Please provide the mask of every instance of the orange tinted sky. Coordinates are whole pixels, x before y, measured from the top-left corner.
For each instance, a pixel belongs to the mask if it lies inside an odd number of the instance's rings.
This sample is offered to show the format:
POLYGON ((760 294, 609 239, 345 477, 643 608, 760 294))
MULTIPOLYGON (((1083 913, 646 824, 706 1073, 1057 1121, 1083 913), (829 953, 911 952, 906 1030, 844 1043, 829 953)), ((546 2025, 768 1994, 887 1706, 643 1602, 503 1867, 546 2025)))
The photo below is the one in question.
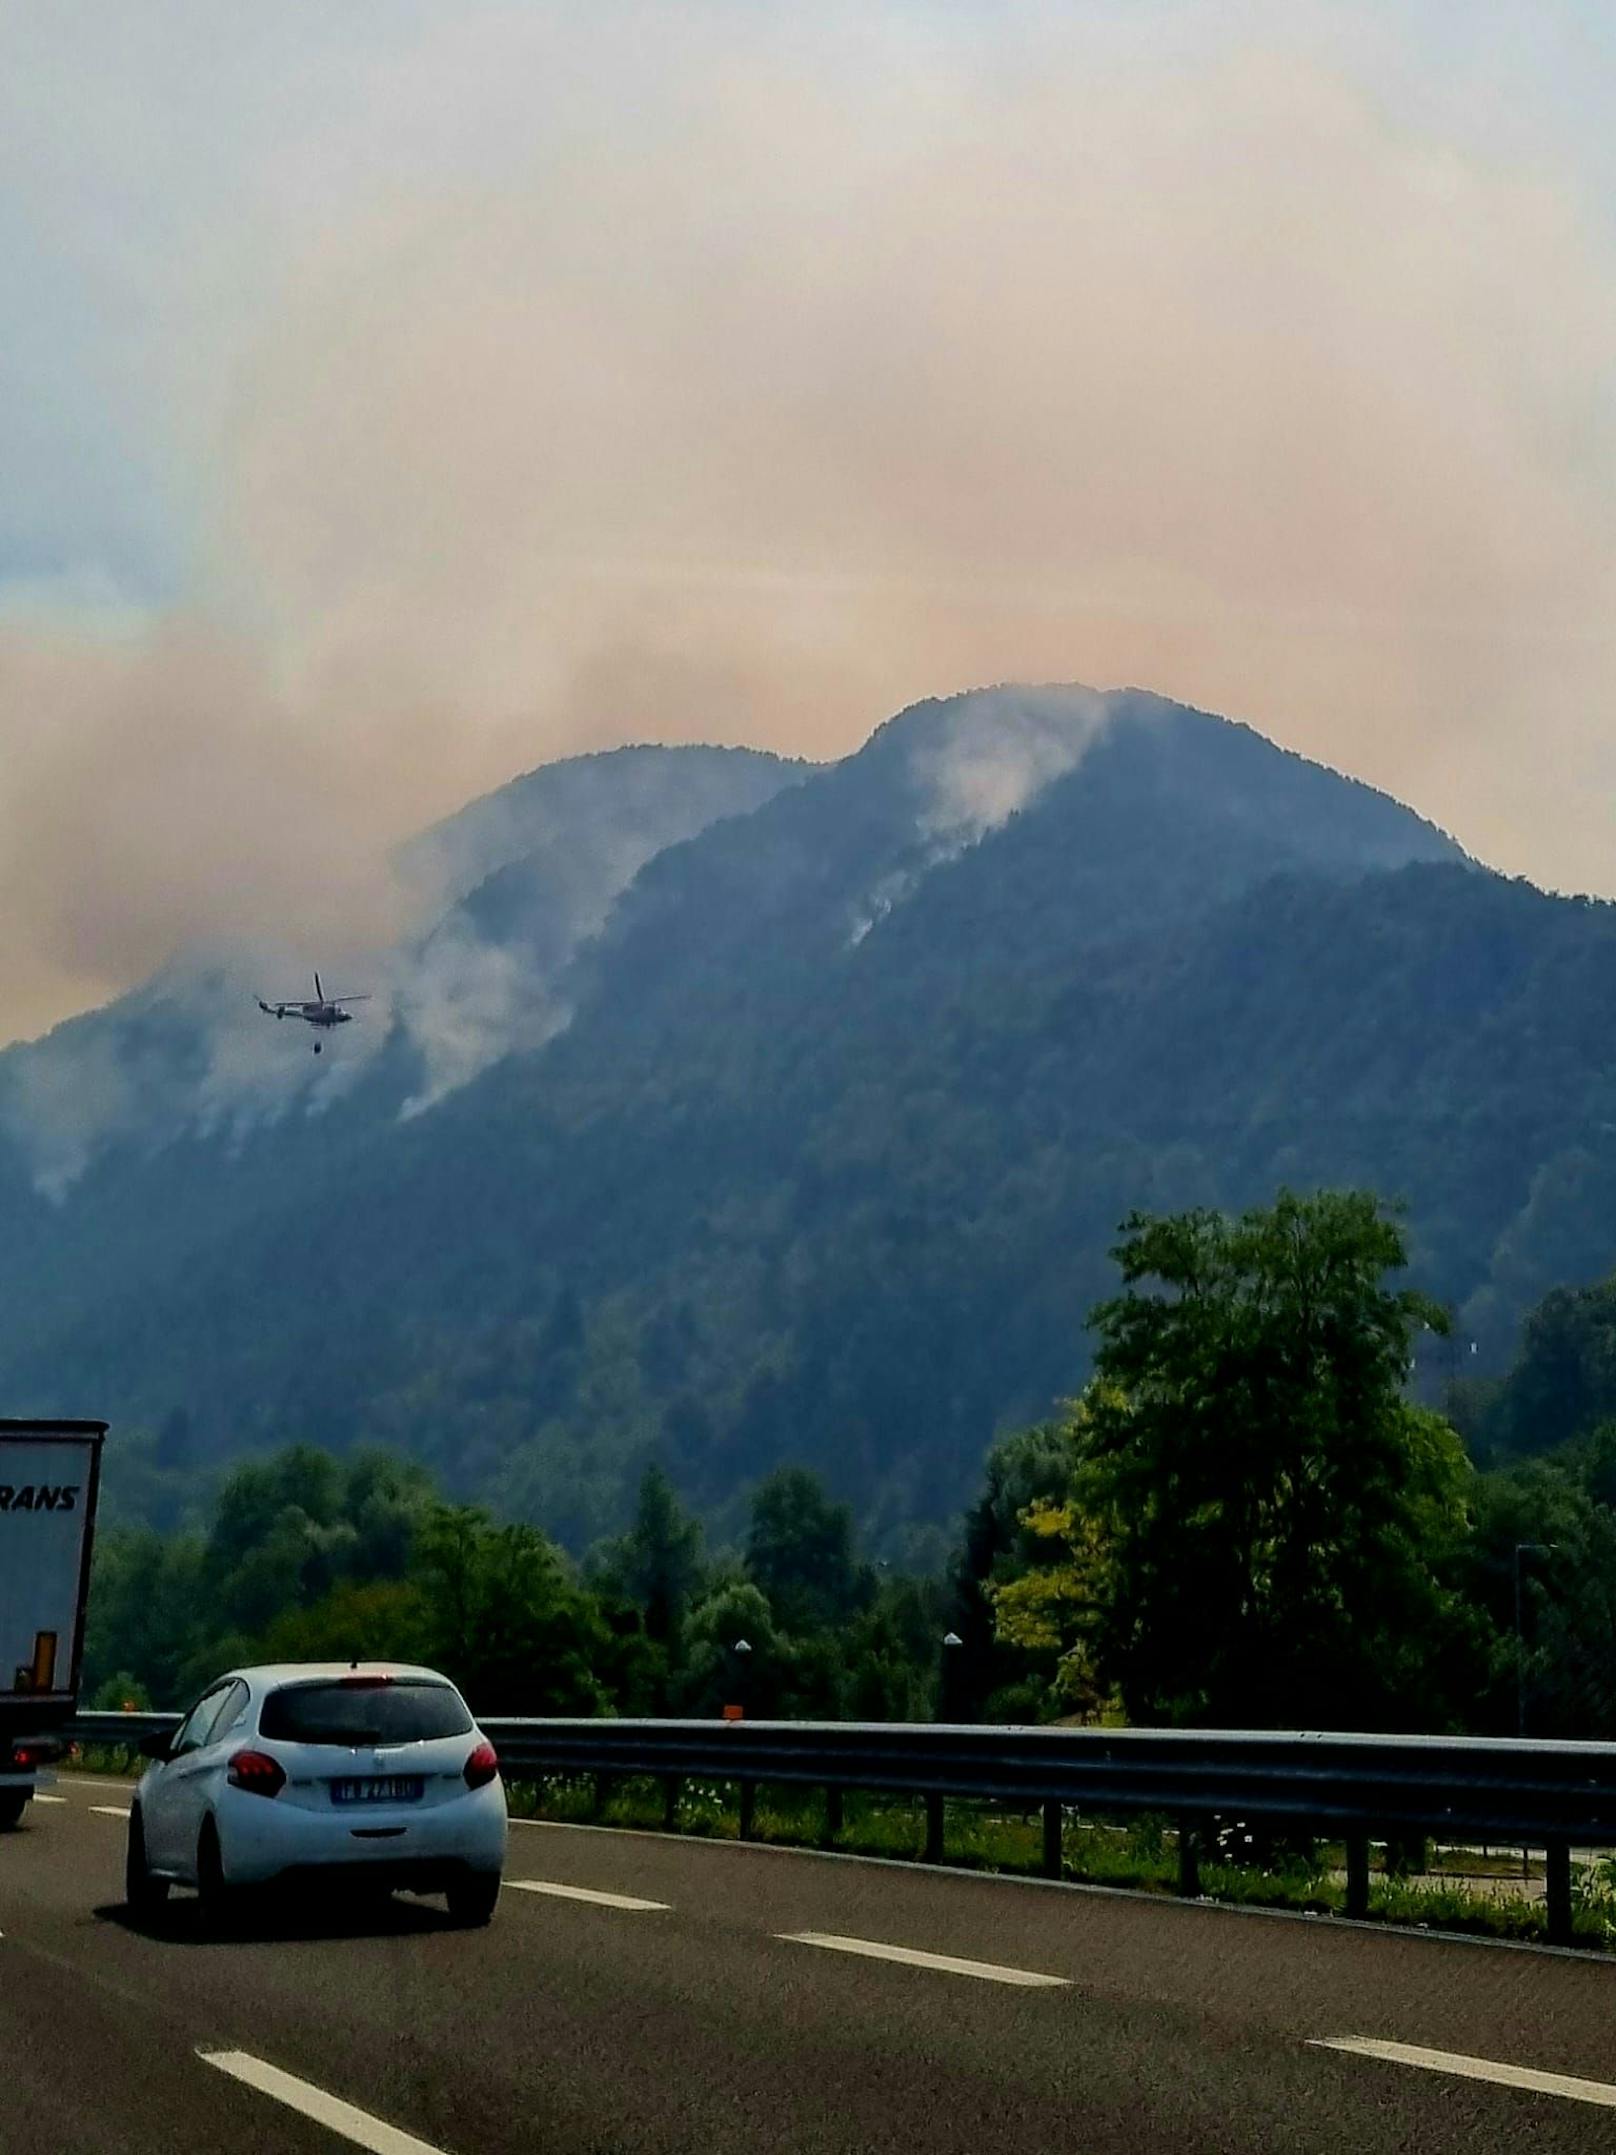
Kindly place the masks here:
POLYGON ((1403 795, 1487 859, 1555 886, 1611 891, 1615 284, 1607 132, 1588 100, 1607 32, 1574 10, 1331 9, 1185 5, 789 7, 289 4, 242 15, 226 40, 211 0, 62 5, 0 15, 0 306, 18 327, 0 367, 0 898, 12 929, 0 967, 0 1035, 29 1031, 134 982, 188 940, 264 924, 312 954, 388 931, 382 851, 397 835, 545 757, 634 738, 745 740, 825 757, 916 696, 1004 678, 1142 683, 1228 713, 1403 795))

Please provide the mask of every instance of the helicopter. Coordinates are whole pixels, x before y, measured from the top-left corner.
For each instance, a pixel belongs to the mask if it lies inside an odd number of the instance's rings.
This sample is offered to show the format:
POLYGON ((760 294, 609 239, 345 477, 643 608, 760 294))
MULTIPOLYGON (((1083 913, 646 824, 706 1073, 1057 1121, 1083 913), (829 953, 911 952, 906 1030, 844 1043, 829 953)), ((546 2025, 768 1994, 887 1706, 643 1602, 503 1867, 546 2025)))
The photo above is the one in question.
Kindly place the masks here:
MULTIPOLYGON (((329 1030, 353 1020, 353 1011, 346 1006, 371 999, 367 994, 342 997, 327 997, 317 971, 313 975, 314 999, 306 1001, 269 1002, 260 997, 256 998, 261 1011, 280 1020, 290 1016, 299 1019, 320 1031, 329 1030)), ((318 1036, 313 1043, 313 1053, 320 1055, 324 1043, 318 1036)))

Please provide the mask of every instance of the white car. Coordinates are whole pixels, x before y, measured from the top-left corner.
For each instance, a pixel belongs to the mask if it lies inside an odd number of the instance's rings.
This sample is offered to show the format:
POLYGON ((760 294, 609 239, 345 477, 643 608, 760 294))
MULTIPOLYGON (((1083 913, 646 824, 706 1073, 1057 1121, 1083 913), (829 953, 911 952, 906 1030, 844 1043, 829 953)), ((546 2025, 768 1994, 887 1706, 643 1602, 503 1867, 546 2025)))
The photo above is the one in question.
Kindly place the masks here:
POLYGON ((445 1893, 452 1918, 469 1925, 489 1922, 497 1901, 506 1849, 507 1811, 496 1755, 452 1683, 431 1670, 388 1663, 257 1667, 232 1672, 211 1685, 172 1735, 149 1738, 140 1748, 153 1760, 136 1787, 129 1824, 125 1898, 133 1912, 151 1912, 177 1883, 197 1889, 207 1922, 221 1923, 243 1887, 302 1880, 445 1893))

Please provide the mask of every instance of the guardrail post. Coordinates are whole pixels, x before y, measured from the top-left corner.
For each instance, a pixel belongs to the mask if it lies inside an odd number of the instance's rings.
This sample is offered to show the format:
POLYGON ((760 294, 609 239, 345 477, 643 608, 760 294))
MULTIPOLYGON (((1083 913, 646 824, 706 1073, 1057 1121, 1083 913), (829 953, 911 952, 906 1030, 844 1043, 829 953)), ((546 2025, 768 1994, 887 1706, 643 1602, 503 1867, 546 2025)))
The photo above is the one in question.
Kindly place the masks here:
POLYGON ((838 1785, 831 1785, 826 1788, 825 1809, 825 1842, 832 1845, 839 1837, 843 1828, 843 1789, 838 1785))
POLYGON ((1388 1875, 1401 1879, 1425 1873, 1429 1867, 1429 1839, 1423 1832, 1405 1832, 1388 1835, 1385 1852, 1385 1862, 1388 1875))
POLYGON ((664 1781, 664 1829, 670 1831, 678 1830, 678 1812, 682 1783, 679 1776, 669 1774, 664 1781))
POLYGON ((1569 1945, 1573 1942, 1570 1845, 1566 1839, 1557 1837, 1548 1841, 1546 1848, 1546 1893, 1548 1934, 1551 1944, 1569 1945))
POLYGON ((1058 1799, 1045 1800, 1042 1809, 1042 1874, 1045 1878, 1058 1880, 1062 1876, 1064 1807, 1058 1799))
POLYGON ((925 1797, 925 1838, 924 1861, 940 1865, 945 1859, 945 1841, 944 1798, 940 1793, 928 1792, 925 1797))
POLYGON ((1182 1897, 1201 1898, 1201 1888, 1197 1826, 1193 1818, 1187 1815, 1180 1815, 1177 1826, 1178 1858, 1178 1891, 1182 1897))
POLYGON ((1346 1837, 1346 1913, 1349 1918, 1360 1920, 1366 1919, 1369 1911, 1369 1870, 1370 1856, 1369 1839, 1366 1832, 1351 1832, 1346 1837))
POLYGON ((754 1838, 754 1821, 756 1786, 751 1780, 742 1780, 739 1785, 739 1838, 745 1842, 754 1838))
POLYGON ((594 1777, 593 1796, 593 1814, 597 1817, 601 1816, 606 1809, 610 1798, 612 1777, 608 1772, 597 1772, 594 1777))

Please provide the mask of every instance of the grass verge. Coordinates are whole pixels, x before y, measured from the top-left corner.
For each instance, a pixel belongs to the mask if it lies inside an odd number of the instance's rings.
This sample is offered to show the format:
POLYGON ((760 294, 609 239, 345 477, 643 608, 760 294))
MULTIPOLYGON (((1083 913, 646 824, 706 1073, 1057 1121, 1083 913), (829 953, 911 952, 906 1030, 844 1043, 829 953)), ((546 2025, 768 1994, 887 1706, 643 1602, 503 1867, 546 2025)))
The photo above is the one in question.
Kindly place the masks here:
MULTIPOLYGON (((753 1839, 764 1844, 835 1849, 898 1860, 922 1860, 925 1815, 919 1799, 849 1793, 844 1799, 841 1832, 830 1839, 823 1791, 811 1788, 759 1786, 754 1802, 753 1839)), ((1506 1940, 1547 1942, 1547 1912, 1542 1900, 1475 1889, 1456 1879, 1373 1876, 1370 1885, 1370 1918, 1383 1923, 1506 1940)), ((1177 1842, 1164 1821, 1147 1817, 1121 1822, 1069 1818, 1062 1836, 1063 1879, 1170 1895, 1177 1890, 1177 1842)), ((665 1826, 665 1795, 660 1782, 634 1777, 603 1784, 588 1776, 513 1783, 508 1790, 512 1816, 650 1830, 665 1826)), ((1312 1862, 1296 1856, 1271 1867, 1202 1860, 1202 1896, 1235 1904, 1341 1916, 1346 1906, 1345 1885, 1331 1873, 1332 1850, 1320 1850, 1312 1862)), ((1015 1813, 964 1800, 945 1806, 945 1855, 950 1866, 1012 1875, 1039 1876, 1042 1854, 1042 1822, 1035 1812, 1015 1813)), ((1574 1871, 1573 1931, 1578 1947, 1601 1952, 1616 1946, 1616 1866, 1597 1864, 1574 1871)), ((739 1839, 738 1791, 730 1784, 686 1783, 680 1794, 677 1830, 689 1836, 739 1839)))

